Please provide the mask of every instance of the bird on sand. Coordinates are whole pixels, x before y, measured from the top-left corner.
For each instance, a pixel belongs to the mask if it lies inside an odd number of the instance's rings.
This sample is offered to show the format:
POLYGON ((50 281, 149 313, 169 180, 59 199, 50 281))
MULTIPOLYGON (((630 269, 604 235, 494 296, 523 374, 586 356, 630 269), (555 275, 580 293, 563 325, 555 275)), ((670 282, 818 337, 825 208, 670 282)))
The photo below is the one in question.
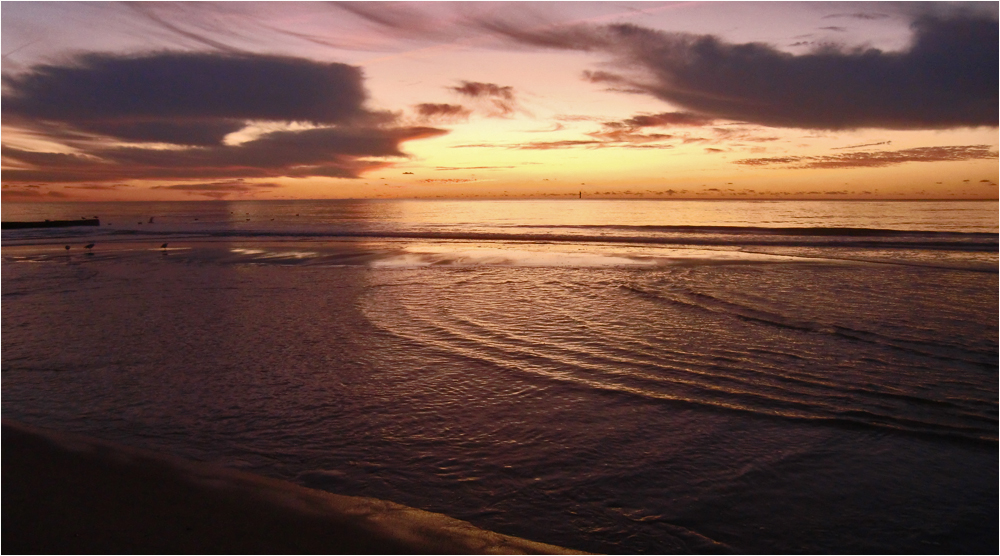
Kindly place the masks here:
POLYGON ((91 243, 86 245, 85 244, 85 248, 89 250, 91 250, 95 245, 95 243, 91 243))
POLYGON ((67 244, 65 247, 65 251, 66 250, 68 251, 70 248, 69 244, 68 246, 67 244))
POLYGON ((161 245, 161 249, 166 249, 168 247, 168 243, 165 243, 161 245))

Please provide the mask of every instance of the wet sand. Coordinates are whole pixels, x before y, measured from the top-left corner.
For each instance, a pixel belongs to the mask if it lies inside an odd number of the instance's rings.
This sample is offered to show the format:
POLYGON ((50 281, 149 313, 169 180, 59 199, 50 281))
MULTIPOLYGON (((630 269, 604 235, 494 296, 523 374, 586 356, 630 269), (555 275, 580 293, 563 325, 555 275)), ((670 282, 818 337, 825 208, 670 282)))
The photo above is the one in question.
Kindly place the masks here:
POLYGON ((465 553, 493 554, 510 553, 544 554, 577 553, 563 548, 486 531, 463 521, 377 499, 335 495, 281 481, 117 445, 98 440, 3 421, 2 428, 2 552, 7 553, 465 553))

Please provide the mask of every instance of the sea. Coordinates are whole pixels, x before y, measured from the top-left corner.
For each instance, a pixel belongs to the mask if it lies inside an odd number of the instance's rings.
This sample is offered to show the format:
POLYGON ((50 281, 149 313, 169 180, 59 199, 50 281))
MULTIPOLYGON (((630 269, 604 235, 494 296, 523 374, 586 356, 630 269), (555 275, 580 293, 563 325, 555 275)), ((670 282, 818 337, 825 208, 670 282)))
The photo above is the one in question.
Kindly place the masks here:
POLYGON ((2 203, 3 221, 100 218, 100 226, 2 231, 2 417, 274 477, 341 494, 380 498, 462 519, 486 529, 586 551, 624 553, 998 553, 998 201, 573 200, 384 200, 2 203))

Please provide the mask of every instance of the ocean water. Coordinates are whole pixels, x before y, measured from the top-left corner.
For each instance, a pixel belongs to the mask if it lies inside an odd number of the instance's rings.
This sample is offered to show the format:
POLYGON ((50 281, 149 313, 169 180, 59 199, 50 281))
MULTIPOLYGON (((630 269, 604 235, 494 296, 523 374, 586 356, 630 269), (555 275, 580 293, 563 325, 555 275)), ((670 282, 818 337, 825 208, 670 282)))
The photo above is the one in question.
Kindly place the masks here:
POLYGON ((998 551, 998 202, 589 201, 354 201, 2 204, 3 221, 100 217, 103 226, 2 232, 2 416, 235 467, 338 493, 378 497, 468 520, 487 529, 584 550, 615 553, 820 552, 991 553, 998 551))

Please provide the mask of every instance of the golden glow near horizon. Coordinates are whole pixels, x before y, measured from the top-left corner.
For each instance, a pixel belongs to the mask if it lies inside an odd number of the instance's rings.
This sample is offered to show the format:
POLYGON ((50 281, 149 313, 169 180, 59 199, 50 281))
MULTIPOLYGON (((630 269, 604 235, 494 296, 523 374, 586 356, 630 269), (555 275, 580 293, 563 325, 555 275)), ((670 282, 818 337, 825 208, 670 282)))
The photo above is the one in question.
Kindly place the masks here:
MULTIPOLYGON (((331 7, 317 4, 225 4, 122 6, 26 3, 3 6, 4 75, 26 76, 43 64, 79 67, 79 51, 138 57, 166 51, 207 53, 217 57, 275 55, 353 66, 361 71, 367 114, 379 114, 377 140, 395 142, 403 156, 386 156, 385 147, 353 148, 337 142, 328 162, 296 161, 299 137, 361 124, 284 121, 264 116, 234 124, 231 116, 217 121, 237 127, 219 144, 182 145, 149 139, 124 140, 121 125, 146 125, 148 116, 123 115, 111 126, 37 106, 9 110, 5 83, 3 199, 10 201, 202 199, 207 198, 576 198, 660 198, 997 199, 997 122, 974 126, 934 122, 928 124, 846 125, 837 130, 817 129, 806 123, 777 124, 781 116, 761 116, 760 123, 714 115, 711 101, 689 101, 667 90, 657 64, 644 62, 648 52, 625 49, 621 37, 601 47, 575 43, 571 32, 590 32, 599 41, 610 25, 626 24, 666 39, 711 35, 723 44, 761 43, 784 57, 805 56, 836 44, 843 59, 860 45, 898 53, 910 47, 920 15, 901 6, 851 4, 848 9, 807 3, 726 5, 712 3, 392 4, 331 7), (260 156, 269 157, 277 137, 293 145, 279 164, 248 172, 240 148, 260 144, 260 156), (182 172, 170 162, 153 167, 144 153, 178 151, 184 158, 182 172), (46 172, 67 158, 89 165, 79 178, 46 172), (428 132, 390 130, 432 127, 428 132)), ((200 106, 195 116, 176 110, 169 116, 186 125, 206 117, 200 106)))

